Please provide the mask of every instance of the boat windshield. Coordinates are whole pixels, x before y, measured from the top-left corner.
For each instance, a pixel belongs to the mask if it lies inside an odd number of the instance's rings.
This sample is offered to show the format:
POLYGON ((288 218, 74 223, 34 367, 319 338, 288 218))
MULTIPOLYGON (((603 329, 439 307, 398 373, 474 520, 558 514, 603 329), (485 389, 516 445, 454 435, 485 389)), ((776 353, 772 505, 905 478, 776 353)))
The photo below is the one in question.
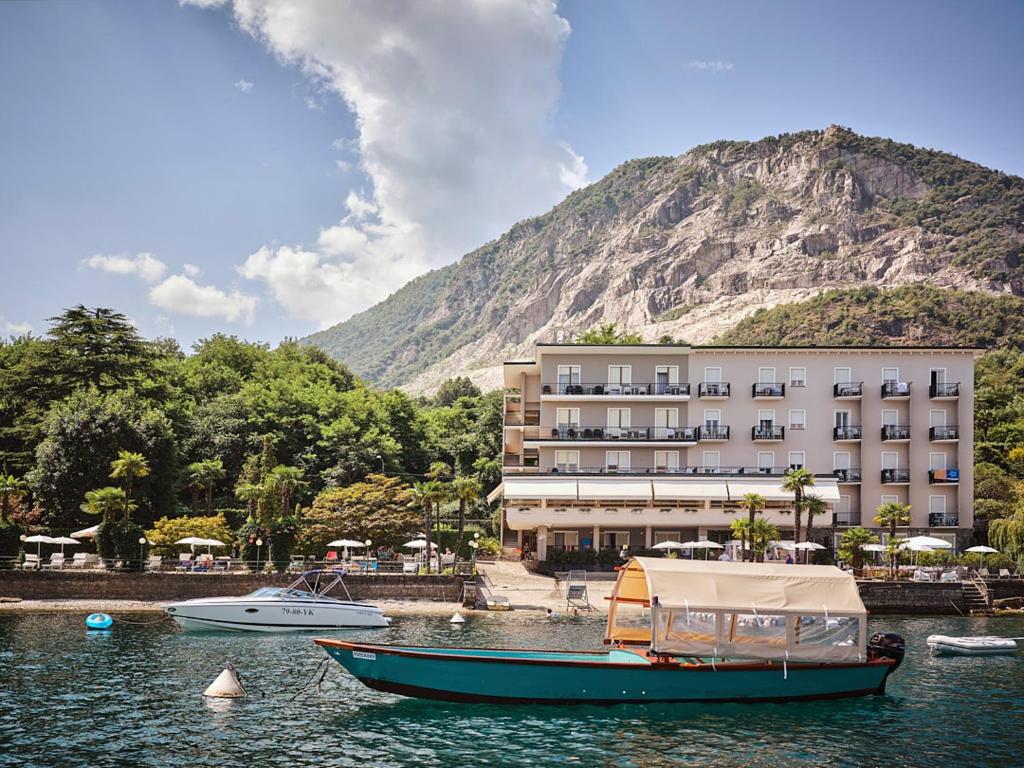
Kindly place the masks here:
POLYGON ((273 599, 321 601, 327 601, 342 602, 339 598, 326 594, 331 588, 340 583, 340 579, 336 577, 324 580, 309 580, 304 577, 285 588, 277 587, 262 587, 251 593, 246 597, 261 599, 273 599))
POLYGON ((263 587, 247 595, 247 597, 256 598, 274 598, 281 597, 286 590, 279 588, 267 587, 263 587))

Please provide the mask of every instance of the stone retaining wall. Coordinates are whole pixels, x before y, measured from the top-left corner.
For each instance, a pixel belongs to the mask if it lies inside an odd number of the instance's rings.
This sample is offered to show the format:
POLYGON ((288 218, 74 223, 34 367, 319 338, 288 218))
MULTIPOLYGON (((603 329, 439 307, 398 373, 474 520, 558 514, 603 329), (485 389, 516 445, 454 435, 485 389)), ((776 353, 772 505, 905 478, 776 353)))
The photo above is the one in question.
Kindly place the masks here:
MULTIPOLYGON (((74 599, 168 601, 227 595, 242 595, 264 586, 287 586, 297 578, 290 574, 255 575, 162 573, 117 573, 78 571, 54 571, 34 572, 0 571, 0 596, 40 600, 74 599)), ((353 598, 371 600, 380 599, 457 601, 461 595, 463 579, 458 577, 397 575, 351 576, 344 580, 353 598)))
POLYGON ((869 613, 874 614, 963 614, 967 611, 960 583, 899 582, 861 581, 858 584, 861 597, 869 613))

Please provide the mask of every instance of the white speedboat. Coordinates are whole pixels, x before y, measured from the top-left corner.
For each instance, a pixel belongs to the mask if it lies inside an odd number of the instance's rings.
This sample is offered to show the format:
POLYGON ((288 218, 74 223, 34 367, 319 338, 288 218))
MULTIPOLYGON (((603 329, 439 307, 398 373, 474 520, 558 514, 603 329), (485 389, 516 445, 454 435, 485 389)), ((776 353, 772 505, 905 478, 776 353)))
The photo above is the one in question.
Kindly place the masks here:
POLYGON ((184 630, 227 630, 273 632, 370 628, 386 628, 390 622, 379 607, 352 600, 342 580, 341 574, 329 571, 309 571, 286 588, 263 587, 246 596, 201 598, 165 605, 165 610, 184 630), (327 594, 340 588, 346 599, 327 594))
POLYGON ((1012 654, 1018 650, 1018 643, 1013 639, 989 636, 959 637, 936 635, 927 637, 926 642, 932 653, 936 655, 958 655, 975 656, 1012 654))

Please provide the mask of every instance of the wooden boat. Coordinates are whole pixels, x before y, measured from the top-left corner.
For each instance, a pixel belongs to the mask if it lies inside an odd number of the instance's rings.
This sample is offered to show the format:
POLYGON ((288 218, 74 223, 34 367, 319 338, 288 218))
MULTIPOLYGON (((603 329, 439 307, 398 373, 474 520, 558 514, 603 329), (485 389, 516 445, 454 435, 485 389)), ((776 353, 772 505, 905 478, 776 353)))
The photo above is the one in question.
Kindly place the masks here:
POLYGON ((605 641, 612 648, 593 652, 401 646, 320 639, 314 641, 369 688, 415 697, 460 702, 579 704, 678 702, 746 702, 826 699, 884 693, 887 677, 901 664, 905 645, 898 635, 878 633, 866 642, 866 614, 853 578, 835 567, 713 562, 634 557, 621 571, 612 594, 605 641))
POLYGON ((933 655, 955 655, 972 656, 1003 655, 1017 653, 1018 645, 1015 639, 990 636, 958 637, 939 635, 928 636, 926 642, 933 655))

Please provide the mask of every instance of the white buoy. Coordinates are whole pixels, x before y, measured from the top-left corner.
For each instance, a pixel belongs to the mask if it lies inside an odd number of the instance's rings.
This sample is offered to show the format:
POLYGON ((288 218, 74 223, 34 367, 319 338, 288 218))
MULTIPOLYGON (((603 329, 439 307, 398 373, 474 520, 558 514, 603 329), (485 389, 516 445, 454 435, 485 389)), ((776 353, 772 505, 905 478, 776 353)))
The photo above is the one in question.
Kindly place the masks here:
POLYGON ((465 623, 465 619, 460 612, 456 612, 450 619, 450 623, 455 624, 460 624, 465 623))
POLYGON ((228 665, 203 693, 203 696, 213 698, 239 698, 246 697, 247 693, 241 683, 233 666, 229 663, 228 665))

